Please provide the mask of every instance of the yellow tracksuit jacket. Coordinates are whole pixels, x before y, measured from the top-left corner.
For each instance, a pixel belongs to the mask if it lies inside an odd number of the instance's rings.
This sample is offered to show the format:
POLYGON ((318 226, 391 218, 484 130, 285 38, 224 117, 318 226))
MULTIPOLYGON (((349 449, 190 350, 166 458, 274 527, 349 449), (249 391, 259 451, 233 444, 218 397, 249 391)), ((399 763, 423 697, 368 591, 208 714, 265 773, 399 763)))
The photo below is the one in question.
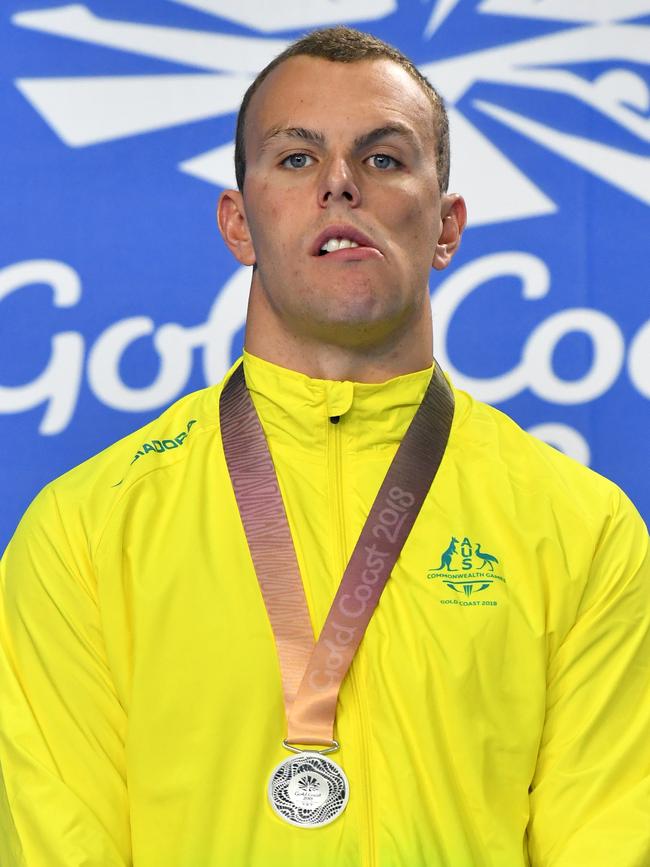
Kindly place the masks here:
MULTIPOLYGON (((645 867, 650 864, 650 577, 645 526, 625 496, 611 483, 521 431, 509 418, 458 391, 450 441, 435 482, 398 561, 340 693, 336 729, 351 793, 346 813, 323 829, 300 829, 281 822, 265 800, 269 773, 287 754, 280 674, 274 643, 229 480, 219 433, 219 385, 183 398, 153 422, 47 486, 28 510, 2 561, 0 627, 0 866, 5 867, 438 867, 645 867)), ((244 369, 278 472, 315 632, 319 631, 374 496, 432 373, 424 370, 377 385, 314 380, 246 355, 244 369)))

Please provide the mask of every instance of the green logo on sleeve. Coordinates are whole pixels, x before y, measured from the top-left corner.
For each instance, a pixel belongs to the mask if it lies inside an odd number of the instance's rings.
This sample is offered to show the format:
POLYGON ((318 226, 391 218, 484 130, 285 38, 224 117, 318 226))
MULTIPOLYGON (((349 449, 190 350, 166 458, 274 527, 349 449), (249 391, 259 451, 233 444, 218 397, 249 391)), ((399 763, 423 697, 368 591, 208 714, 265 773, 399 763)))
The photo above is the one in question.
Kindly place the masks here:
MULTIPOLYGON (((187 422, 185 429, 172 438, 161 439, 153 439, 144 443, 136 453, 130 463, 131 465, 148 453, 162 453, 182 446, 189 434, 192 427, 197 423, 197 419, 192 419, 187 422)), ((118 482, 110 487, 116 487, 122 484, 124 480, 123 478, 118 482)))
POLYGON ((136 453, 131 462, 132 464, 147 453, 153 452, 160 453, 177 448, 183 444, 196 420, 193 419, 188 421, 185 431, 180 432, 176 437, 161 440, 155 439, 144 443, 140 449, 136 453))

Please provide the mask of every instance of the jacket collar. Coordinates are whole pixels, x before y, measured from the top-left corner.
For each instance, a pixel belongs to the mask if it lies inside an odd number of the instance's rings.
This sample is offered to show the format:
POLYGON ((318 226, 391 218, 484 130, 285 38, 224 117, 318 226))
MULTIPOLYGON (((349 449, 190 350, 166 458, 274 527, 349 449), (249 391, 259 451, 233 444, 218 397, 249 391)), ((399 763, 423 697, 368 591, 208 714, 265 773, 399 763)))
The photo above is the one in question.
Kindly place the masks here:
POLYGON ((326 448, 334 426, 330 418, 340 416, 338 429, 345 452, 356 452, 393 447, 401 441, 425 392, 433 371, 433 366, 376 384, 316 379, 276 365, 244 351, 244 370, 249 391, 271 446, 287 446, 298 451, 319 451, 326 448))

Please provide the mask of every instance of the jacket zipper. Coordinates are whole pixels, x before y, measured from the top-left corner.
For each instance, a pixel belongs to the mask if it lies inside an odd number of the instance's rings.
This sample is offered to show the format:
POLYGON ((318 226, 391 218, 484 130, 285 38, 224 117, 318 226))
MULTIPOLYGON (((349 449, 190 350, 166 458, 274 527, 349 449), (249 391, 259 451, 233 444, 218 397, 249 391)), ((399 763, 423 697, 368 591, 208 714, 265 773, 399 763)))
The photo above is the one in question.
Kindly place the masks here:
MULTIPOLYGON (((360 795, 363 799, 360 843, 361 863, 362 867, 375 867, 373 824, 368 748, 369 731, 366 716, 363 709, 362 692, 359 675, 353 665, 346 676, 350 679, 353 699, 353 709, 356 730, 359 734, 359 761, 361 789, 360 795)), ((340 573, 341 577, 347 564, 346 532, 343 493, 343 469, 341 435, 338 417, 333 417, 329 426, 331 450, 334 460, 329 462, 331 486, 334 496, 336 521, 335 532, 340 573)))

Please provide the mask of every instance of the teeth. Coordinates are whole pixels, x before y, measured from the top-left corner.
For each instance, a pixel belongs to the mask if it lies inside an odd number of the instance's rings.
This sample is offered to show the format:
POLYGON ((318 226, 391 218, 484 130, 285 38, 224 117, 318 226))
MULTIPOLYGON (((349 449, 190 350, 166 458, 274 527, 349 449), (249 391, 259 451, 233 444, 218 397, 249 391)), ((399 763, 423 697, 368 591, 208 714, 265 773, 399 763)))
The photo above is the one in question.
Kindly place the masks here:
POLYGON ((359 247, 358 243, 347 238, 331 238, 321 247, 321 251, 328 252, 333 252, 340 249, 355 248, 359 247))

